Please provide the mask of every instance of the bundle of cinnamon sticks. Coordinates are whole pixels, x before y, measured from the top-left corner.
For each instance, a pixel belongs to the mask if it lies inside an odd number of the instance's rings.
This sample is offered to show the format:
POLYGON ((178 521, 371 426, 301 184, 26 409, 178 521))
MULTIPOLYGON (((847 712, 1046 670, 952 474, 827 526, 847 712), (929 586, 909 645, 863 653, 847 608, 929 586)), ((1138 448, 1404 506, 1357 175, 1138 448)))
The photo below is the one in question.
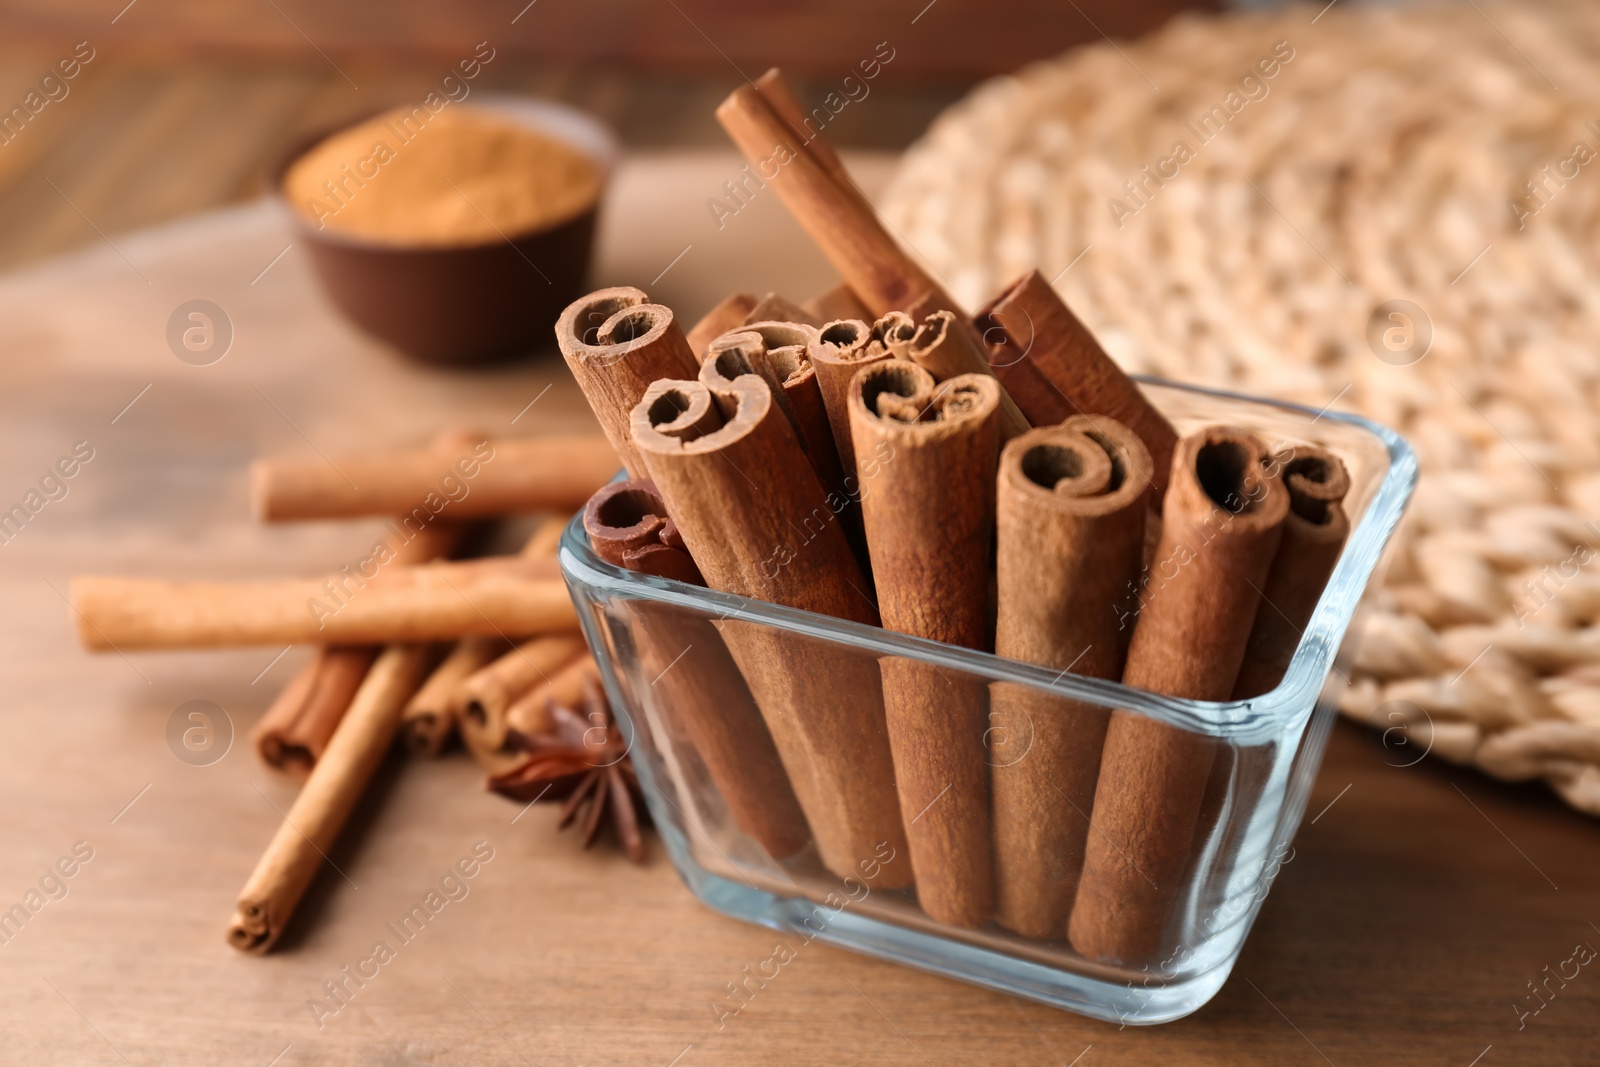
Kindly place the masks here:
MULTIPOLYGON (((1344 543, 1347 478, 1337 456, 1303 444, 1287 452, 1238 427, 1202 426, 1181 435, 1034 271, 969 318, 890 236, 774 70, 726 99, 717 116, 749 158, 784 160, 770 184, 840 273, 842 284, 799 305, 780 295, 733 294, 687 330, 638 288, 603 289, 571 304, 556 327, 561 351, 630 476, 592 501, 586 526, 597 554, 617 565, 865 625, 1200 701, 1259 696, 1279 682, 1344 543)), ((885 843, 910 857, 877 885, 909 889, 932 919, 970 929, 993 923, 1026 938, 1063 941, 1102 962, 1149 962, 1171 935, 1175 906, 1207 828, 1204 802, 1217 758, 1216 741, 1134 713, 1078 703, 1044 687, 993 683, 914 655, 877 657, 746 620, 697 621, 692 633, 661 604, 632 603, 639 654, 676 687, 661 705, 698 752, 737 825, 781 860, 810 840, 823 867, 840 878, 859 873, 885 843)))

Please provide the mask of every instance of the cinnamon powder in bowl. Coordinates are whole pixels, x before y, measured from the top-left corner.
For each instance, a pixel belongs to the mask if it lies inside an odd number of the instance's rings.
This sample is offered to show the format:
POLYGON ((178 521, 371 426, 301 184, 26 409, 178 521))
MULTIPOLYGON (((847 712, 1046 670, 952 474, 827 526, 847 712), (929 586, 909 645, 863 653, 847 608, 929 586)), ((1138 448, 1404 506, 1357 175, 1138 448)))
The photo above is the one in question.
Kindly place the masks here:
POLYGON ((510 97, 489 97, 483 104, 395 109, 322 138, 292 157, 279 173, 277 188, 311 249, 314 268, 336 306, 358 327, 420 359, 450 364, 479 361, 543 346, 561 309, 584 290, 599 199, 618 150, 610 132, 588 116, 564 106, 510 97))

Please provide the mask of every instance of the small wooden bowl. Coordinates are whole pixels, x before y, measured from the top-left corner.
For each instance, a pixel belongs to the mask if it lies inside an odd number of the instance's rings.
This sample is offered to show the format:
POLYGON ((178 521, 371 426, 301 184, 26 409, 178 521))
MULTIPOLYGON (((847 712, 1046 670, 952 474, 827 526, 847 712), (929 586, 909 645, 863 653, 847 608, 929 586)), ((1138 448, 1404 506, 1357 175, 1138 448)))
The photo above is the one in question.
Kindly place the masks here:
POLYGON ((314 270, 335 306, 358 328, 424 362, 454 365, 478 363, 549 346, 559 312, 585 291, 599 206, 607 180, 621 153, 613 132, 587 114, 561 104, 515 96, 483 94, 467 104, 518 122, 578 149, 599 167, 603 181, 593 203, 566 219, 485 242, 455 245, 411 245, 381 242, 319 226, 285 197, 284 177, 295 160, 337 130, 329 130, 298 145, 274 171, 272 186, 310 252, 314 270))

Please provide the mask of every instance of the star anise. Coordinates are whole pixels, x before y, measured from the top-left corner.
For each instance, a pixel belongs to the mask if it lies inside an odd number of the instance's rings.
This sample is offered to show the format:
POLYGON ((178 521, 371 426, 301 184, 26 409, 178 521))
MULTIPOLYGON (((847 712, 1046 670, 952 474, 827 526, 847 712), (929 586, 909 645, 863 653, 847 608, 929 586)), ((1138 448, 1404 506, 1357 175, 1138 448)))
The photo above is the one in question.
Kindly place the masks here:
POLYGON ((523 802, 565 800, 558 826, 563 829, 579 820, 584 848, 592 846, 607 815, 630 860, 641 864, 646 857, 640 823, 649 821, 642 792, 629 755, 626 742, 616 725, 601 685, 592 677, 585 681, 581 711, 551 702, 550 708, 551 732, 522 737, 527 759, 506 772, 489 778, 489 788, 523 802))

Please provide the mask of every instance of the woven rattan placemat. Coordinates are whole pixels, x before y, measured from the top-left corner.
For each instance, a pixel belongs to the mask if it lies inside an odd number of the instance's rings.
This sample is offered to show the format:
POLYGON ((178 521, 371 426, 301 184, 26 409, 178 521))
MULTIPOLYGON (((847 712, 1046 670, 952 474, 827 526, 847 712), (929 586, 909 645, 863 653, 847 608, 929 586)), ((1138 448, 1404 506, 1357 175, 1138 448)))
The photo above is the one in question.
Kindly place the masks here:
POLYGON ((1380 728, 1402 761, 1430 752, 1511 780, 1543 777, 1574 807, 1600 816, 1600 370, 1600 4, 1513 5, 1478 3, 1410 8, 1294 7, 1268 14, 1185 18, 1138 44, 1101 43, 987 83, 941 118, 908 156, 885 201, 888 220, 972 308, 1022 271, 1037 265, 1125 368, 1367 414, 1403 432, 1421 454, 1423 478, 1364 634, 1343 711, 1380 728))

